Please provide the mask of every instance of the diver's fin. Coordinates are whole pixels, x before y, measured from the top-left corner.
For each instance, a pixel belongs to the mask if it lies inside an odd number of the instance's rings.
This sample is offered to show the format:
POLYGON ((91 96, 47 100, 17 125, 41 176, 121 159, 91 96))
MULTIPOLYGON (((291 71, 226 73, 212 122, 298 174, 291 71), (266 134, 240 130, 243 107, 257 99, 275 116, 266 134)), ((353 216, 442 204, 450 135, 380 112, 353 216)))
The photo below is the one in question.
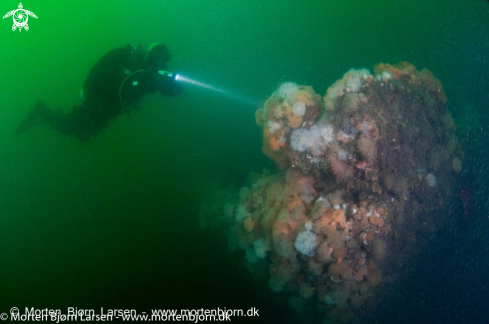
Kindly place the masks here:
POLYGON ((24 119, 17 128, 15 133, 21 133, 26 131, 32 127, 36 125, 44 123, 51 112, 44 104, 42 101, 38 101, 27 116, 24 119))

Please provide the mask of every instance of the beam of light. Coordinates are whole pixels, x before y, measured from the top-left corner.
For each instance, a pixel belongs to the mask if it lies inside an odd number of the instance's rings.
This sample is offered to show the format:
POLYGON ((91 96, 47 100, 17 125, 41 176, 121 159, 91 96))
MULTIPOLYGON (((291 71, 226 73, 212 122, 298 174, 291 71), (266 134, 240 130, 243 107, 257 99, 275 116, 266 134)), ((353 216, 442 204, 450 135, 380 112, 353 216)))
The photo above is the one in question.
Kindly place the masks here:
POLYGON ((175 77, 175 81, 186 83, 195 86, 220 94, 232 99, 245 103, 249 105, 256 106, 258 103, 258 101, 237 93, 231 92, 215 86, 184 76, 178 73, 175 77))

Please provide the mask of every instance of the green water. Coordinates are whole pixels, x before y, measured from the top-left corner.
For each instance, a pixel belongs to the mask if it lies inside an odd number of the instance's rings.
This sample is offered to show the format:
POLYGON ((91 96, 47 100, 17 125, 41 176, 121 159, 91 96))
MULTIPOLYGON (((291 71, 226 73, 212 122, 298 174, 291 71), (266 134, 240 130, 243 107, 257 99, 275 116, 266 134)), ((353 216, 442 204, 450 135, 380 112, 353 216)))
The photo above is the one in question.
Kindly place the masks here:
MULTIPOLYGON (((39 126, 20 136, 12 132, 37 100, 42 99, 50 108, 62 107, 67 110, 80 100, 78 95, 88 71, 108 51, 129 43, 147 46, 155 41, 165 42, 173 58, 169 67, 197 79, 242 94, 259 105, 285 80, 310 85, 322 96, 329 86, 351 68, 370 68, 378 62, 396 63, 402 60, 432 71, 444 85, 454 118, 465 116, 463 107, 470 107, 472 117, 464 119, 463 136, 473 142, 481 125, 486 125, 487 115, 484 111, 484 91, 487 87, 487 63, 489 2, 480 0, 418 1, 216 1, 180 1, 27 1, 22 4, 40 18, 29 18, 30 31, 12 32, 12 18, 1 20, 0 122, 0 312, 16 307, 79 308, 134 308, 145 312, 153 308, 256 307, 261 309, 261 319, 287 318, 293 314, 267 290, 266 282, 252 279, 238 256, 231 256, 224 241, 217 234, 200 232, 197 220, 199 206, 209 186, 217 180, 222 185, 241 185, 249 172, 273 166, 261 152, 261 133, 254 120, 255 107, 187 85, 184 94, 174 98, 148 95, 142 103, 142 111, 120 116, 98 136, 85 143, 58 134, 47 126, 39 126)), ((0 6, 4 13, 17 8, 18 2, 4 0, 0 6)), ((472 142, 469 151, 478 149, 477 143, 472 142)))

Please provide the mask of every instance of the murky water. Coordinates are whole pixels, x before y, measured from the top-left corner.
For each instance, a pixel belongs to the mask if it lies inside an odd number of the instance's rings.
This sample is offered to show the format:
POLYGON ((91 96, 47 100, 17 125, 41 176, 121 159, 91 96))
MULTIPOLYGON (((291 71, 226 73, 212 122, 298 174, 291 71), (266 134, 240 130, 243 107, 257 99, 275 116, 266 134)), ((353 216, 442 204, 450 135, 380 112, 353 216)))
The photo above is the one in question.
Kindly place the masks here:
MULTIPOLYGON (((469 186, 473 201, 471 225, 459 232, 439 234, 406 274, 406 288, 422 274, 425 284, 404 291, 410 310, 420 310, 421 315, 431 314, 440 321, 483 321, 489 315, 480 303, 487 291, 487 272, 487 206, 487 171, 488 98, 489 2, 483 1, 336 2, 332 1, 153 1, 23 2, 24 9, 34 12, 39 19, 28 17, 29 30, 12 31, 12 17, 1 20, 0 141, 0 313, 14 307, 77 308, 134 308, 141 312, 157 308, 260 308, 260 320, 296 321, 293 313, 282 299, 268 289, 266 279, 253 279, 238 255, 230 255, 222 236, 200 231, 196 215, 211 185, 240 187, 249 172, 275 167, 261 151, 261 130, 255 124, 254 112, 284 80, 312 86, 322 96, 330 85, 351 68, 369 68, 380 62, 409 61, 419 69, 428 68, 443 84, 459 136, 466 146, 465 166, 457 179, 458 187, 469 186), (168 68, 233 93, 231 97, 186 84, 184 94, 171 98, 152 93, 141 102, 141 110, 119 116, 103 132, 86 143, 59 134, 44 124, 17 136, 13 131, 38 99, 54 110, 61 107, 67 111, 80 102, 79 93, 89 69, 108 51, 129 43, 147 46, 156 41, 166 43, 172 57, 168 68)), ((18 2, 4 1, 0 6, 4 14, 17 8, 18 2)), ((463 215, 462 202, 454 201, 451 212, 463 215)), ((410 311, 402 317, 420 322, 421 317, 410 311)))

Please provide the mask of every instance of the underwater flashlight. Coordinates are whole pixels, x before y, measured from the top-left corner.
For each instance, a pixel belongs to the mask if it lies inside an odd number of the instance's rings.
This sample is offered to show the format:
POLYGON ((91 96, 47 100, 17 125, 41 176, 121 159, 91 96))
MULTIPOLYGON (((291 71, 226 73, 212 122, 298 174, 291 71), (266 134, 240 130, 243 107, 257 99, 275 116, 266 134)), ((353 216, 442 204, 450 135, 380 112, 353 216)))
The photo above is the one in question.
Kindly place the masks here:
POLYGON ((178 73, 174 73, 169 71, 161 70, 160 71, 159 69, 158 74, 171 79, 174 81, 177 81, 178 79, 178 73))

